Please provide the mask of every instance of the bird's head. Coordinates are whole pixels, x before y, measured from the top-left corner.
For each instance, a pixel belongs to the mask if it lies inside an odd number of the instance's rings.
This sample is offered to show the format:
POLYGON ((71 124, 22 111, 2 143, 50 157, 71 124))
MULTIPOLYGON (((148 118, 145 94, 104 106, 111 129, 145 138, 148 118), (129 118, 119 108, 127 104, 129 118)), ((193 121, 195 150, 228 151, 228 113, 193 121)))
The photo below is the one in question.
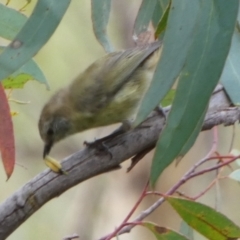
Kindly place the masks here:
POLYGON ((49 108, 48 109, 46 105, 44 109, 43 109, 38 123, 39 131, 41 137, 44 142, 44 146, 43 157, 44 158, 48 155, 51 149, 55 143, 63 139, 71 134, 71 121, 69 121, 69 118, 65 115, 67 114, 61 114, 61 112, 56 112, 52 113, 49 108))

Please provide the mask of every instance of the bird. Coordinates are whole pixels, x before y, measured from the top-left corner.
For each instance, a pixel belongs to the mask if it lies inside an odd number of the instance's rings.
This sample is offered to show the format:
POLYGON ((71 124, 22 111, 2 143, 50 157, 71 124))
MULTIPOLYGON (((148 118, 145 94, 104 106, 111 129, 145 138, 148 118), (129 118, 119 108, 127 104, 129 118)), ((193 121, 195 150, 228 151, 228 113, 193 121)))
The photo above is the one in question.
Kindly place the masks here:
POLYGON ((161 41, 154 42, 120 51, 108 53, 91 64, 86 70, 81 73, 67 86, 56 92, 45 105, 41 112, 38 125, 40 135, 44 143, 43 158, 45 158, 50 152, 55 143, 71 135, 93 128, 101 127, 126 121, 132 121, 135 117, 139 108, 141 101, 151 82, 161 51, 161 41))

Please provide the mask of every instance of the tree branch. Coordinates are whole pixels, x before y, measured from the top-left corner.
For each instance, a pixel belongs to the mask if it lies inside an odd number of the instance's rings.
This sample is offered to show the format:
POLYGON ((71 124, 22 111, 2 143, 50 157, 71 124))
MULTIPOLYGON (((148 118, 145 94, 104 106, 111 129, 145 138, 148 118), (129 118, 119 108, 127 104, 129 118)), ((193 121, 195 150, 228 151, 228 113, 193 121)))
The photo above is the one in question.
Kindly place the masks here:
MULTIPOLYGON (((39 174, 22 187, 0 205, 0 239, 5 239, 20 225, 42 206, 51 199, 61 194, 72 187, 82 182, 99 174, 104 173, 119 168, 120 164, 143 150, 153 146, 156 142, 164 126, 165 122, 164 118, 159 114, 154 112, 141 126, 113 139, 106 141, 106 144, 112 156, 108 152, 90 148, 85 148, 64 159, 62 162, 63 170, 67 172, 67 175, 60 175, 53 172, 48 169, 39 174)), ((231 105, 220 84, 214 92, 210 102, 209 108, 203 126, 203 130, 209 129, 216 125, 222 124, 227 125, 233 124, 240 119, 240 108, 236 107, 230 108, 231 105)), ((166 111, 169 111, 169 107, 166 111)))

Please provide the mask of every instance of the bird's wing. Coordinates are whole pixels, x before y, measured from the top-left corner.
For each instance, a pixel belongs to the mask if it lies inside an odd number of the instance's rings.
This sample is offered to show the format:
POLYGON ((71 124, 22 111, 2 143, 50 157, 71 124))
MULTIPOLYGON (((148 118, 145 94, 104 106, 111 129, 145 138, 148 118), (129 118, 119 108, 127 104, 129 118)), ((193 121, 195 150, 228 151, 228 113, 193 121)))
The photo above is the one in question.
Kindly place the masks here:
POLYGON ((159 42, 155 42, 147 46, 149 47, 144 46, 125 50, 124 51, 111 53, 98 60, 94 63, 84 72, 73 82, 70 89, 72 98, 74 100, 78 110, 93 113, 105 107, 124 86, 131 79, 130 77, 139 66, 155 51, 160 47, 161 43, 159 42))

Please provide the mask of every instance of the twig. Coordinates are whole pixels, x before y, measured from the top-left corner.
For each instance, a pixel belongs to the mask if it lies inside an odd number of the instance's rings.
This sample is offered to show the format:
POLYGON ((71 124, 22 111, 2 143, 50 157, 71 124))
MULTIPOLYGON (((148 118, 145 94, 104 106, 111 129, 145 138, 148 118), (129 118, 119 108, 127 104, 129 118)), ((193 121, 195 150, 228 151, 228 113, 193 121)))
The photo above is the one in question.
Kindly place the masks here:
MULTIPOLYGON (((240 156, 234 157, 231 159, 223 163, 216 165, 218 166, 211 167, 195 173, 196 168, 203 164, 202 163, 202 162, 206 162, 208 158, 206 158, 213 150, 214 148, 212 147, 208 154, 202 159, 198 162, 181 178, 178 183, 175 184, 172 188, 167 191, 164 195, 170 195, 174 194, 182 185, 192 178, 220 168, 229 164, 236 160, 236 159, 240 157, 240 156)), ((151 206, 147 209, 141 212, 133 221, 134 222, 139 222, 141 221, 149 215, 162 204, 165 200, 163 197, 158 200, 151 206)), ((130 230, 134 227, 132 224, 121 229, 118 233, 118 235, 125 233, 132 231, 130 230)), ((163 195, 163 194, 155 192, 152 192, 152 194, 159 195, 163 195)), ((151 194, 149 191, 146 195, 151 194)), ((101 240, 105 240, 104 236, 101 240)))
POLYGON ((117 235, 120 230, 125 226, 127 222, 135 211, 145 196, 146 191, 149 185, 149 183, 148 181, 144 188, 141 195, 140 196, 140 197, 132 209, 123 221, 121 225, 115 229, 116 230, 112 233, 108 235, 110 236, 106 236, 100 240, 109 240, 113 237, 117 235))
POLYGON ((179 195, 185 198, 189 199, 193 201, 195 201, 202 196, 213 187, 216 183, 218 179, 216 177, 204 190, 197 195, 193 197, 188 196, 183 193, 179 191, 176 191, 179 195))

